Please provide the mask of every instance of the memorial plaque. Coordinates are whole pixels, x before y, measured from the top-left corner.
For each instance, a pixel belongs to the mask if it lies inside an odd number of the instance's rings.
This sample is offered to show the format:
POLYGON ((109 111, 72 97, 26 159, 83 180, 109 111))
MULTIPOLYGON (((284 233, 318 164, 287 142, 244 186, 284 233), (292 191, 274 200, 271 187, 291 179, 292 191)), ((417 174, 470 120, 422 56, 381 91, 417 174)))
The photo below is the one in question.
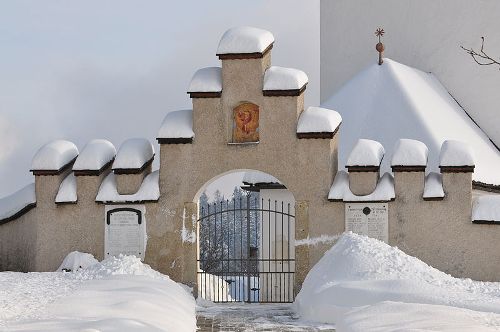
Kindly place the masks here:
POLYGON ((116 256, 120 254, 129 255, 134 255, 144 260, 146 244, 145 211, 145 206, 106 206, 105 213, 106 218, 105 229, 105 257, 116 256))
POLYGON ((388 203, 345 203, 345 230, 354 232, 355 233, 368 236, 388 243, 388 203))

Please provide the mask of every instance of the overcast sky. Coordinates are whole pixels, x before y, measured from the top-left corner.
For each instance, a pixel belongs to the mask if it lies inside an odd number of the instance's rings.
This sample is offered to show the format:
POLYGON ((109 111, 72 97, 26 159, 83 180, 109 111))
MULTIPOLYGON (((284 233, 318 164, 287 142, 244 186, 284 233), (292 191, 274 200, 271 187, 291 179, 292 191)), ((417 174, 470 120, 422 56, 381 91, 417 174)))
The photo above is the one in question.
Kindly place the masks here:
POLYGON ((169 111, 192 107, 186 92, 189 81, 196 68, 220 64, 215 55, 218 42, 224 31, 233 26, 250 25, 270 30, 276 38, 272 64, 300 68, 308 74, 310 83, 307 90, 306 105, 319 104, 319 0, 187 1, 99 1, 13 0, 0 2, 0 41, 1 45, 0 68, 0 198, 33 181, 29 171, 32 157, 39 147, 50 140, 61 138, 71 140, 81 149, 87 141, 93 138, 107 138, 118 147, 123 140, 132 137, 146 137, 153 141, 164 115, 169 111))

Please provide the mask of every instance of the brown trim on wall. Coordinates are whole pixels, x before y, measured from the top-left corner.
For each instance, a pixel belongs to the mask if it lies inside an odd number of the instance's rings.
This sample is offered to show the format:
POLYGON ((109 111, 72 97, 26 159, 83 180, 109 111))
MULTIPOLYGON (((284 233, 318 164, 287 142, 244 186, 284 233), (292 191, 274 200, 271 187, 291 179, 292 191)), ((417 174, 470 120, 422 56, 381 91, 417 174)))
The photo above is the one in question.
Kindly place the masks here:
POLYGON ((298 96, 302 94, 305 90, 307 85, 307 82, 303 87, 299 89, 283 90, 263 90, 263 95, 269 97, 289 96, 298 96))
POLYGON ((77 157, 76 157, 73 159, 65 165, 60 168, 61 169, 55 170, 37 170, 31 169, 30 171, 36 176, 51 176, 58 175, 64 172, 69 168, 71 168, 75 161, 76 161, 77 157))
POLYGON ((328 199, 329 202, 343 202, 343 199, 328 199))
POLYGON ((119 175, 122 174, 137 174, 141 173, 150 165, 151 165, 154 159, 154 154, 153 157, 142 166, 143 167, 137 168, 119 168, 113 169, 113 171, 114 173, 119 175))
POLYGON ((193 142, 193 138, 157 138, 158 143, 161 144, 192 144, 193 142))
POLYGON ((67 201, 65 202, 55 202, 56 205, 71 205, 76 204, 79 202, 77 201, 67 201))
POLYGON ((440 169, 442 173, 473 173, 474 171, 475 166, 467 166, 463 165, 465 166, 439 166, 440 169))
POLYGON ((339 129, 340 125, 334 130, 336 131, 332 132, 309 132, 297 133, 297 138, 300 139, 333 139, 334 137, 337 133, 339 129))
POLYGON ((494 220, 496 221, 490 220, 473 220, 472 223, 477 224, 481 224, 496 225, 500 225, 500 220, 498 221, 494 220))
POLYGON ((229 60, 248 59, 254 59, 263 58, 266 53, 267 53, 273 48, 274 42, 273 42, 262 52, 242 53, 230 53, 216 54, 220 60, 229 60))
POLYGON ((221 91, 217 92, 186 92, 189 94, 190 98, 220 98, 222 93, 221 91))
POLYGON ((440 201, 444 200, 444 197, 423 197, 423 200, 426 201, 440 201))
POLYGON ((100 169, 96 170, 89 170, 91 169, 83 170, 73 170, 74 175, 77 176, 98 176, 102 174, 105 170, 111 166, 115 159, 116 158, 113 158, 102 167, 100 169))
POLYGON ((354 166, 346 166, 346 167, 348 170, 348 172, 378 172, 380 168, 379 166, 358 166, 352 165, 354 166))
POLYGON ((425 172, 426 168, 426 166, 409 166, 397 165, 393 165, 395 166, 391 166, 393 172, 425 172))
POLYGON ((496 193, 500 193, 500 185, 496 185, 484 183, 479 181, 472 181, 472 185, 473 189, 479 190, 496 193))
POLYGON ((32 203, 30 204, 29 204, 19 211, 13 215, 4 219, 1 219, 0 221, 0 225, 4 224, 19 218, 23 215, 25 214, 32 209, 36 207, 36 203, 32 203))

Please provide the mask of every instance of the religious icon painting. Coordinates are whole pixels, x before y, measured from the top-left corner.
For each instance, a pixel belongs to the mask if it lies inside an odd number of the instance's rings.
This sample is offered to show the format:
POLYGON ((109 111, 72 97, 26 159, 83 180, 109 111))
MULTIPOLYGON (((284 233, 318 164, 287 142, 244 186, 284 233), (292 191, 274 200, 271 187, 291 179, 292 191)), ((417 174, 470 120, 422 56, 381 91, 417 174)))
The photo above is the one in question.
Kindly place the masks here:
POLYGON ((259 140, 259 106, 255 104, 248 102, 244 102, 236 106, 233 110, 233 119, 234 123, 233 132, 233 143, 258 142, 259 140))

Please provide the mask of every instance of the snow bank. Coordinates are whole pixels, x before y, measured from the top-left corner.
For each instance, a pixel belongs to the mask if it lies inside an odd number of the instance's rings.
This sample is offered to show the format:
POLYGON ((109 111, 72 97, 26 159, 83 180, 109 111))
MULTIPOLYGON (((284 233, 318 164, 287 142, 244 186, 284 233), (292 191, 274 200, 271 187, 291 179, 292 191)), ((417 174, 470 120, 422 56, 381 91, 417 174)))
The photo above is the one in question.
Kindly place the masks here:
POLYGON ((116 150, 113 144, 107 140, 101 139, 94 139, 87 143, 77 158, 73 167, 73 170, 99 170, 116 157, 116 150))
POLYGON ((335 132, 340 125, 342 121, 340 114, 332 110, 324 108, 318 107, 309 107, 301 113, 298 122, 297 129, 297 133, 315 133, 324 132, 331 133, 335 132))
POLYGON ((56 203, 73 203, 77 202, 77 188, 76 179, 73 173, 69 173, 66 177, 61 183, 57 194, 55 200, 56 203))
POLYGON ((308 78, 305 72, 297 69, 275 66, 270 66, 266 71, 264 75, 264 83, 263 90, 299 90, 303 88, 308 82, 308 78))
POLYGON ((71 161, 78 156, 78 150, 75 144, 71 142, 64 140, 55 140, 41 147, 35 155, 32 161, 31 170, 58 170, 65 166, 71 161))
POLYGON ((425 179, 424 190, 423 198, 441 198, 445 196, 442 183, 442 177, 440 173, 432 172, 427 175, 425 179))
POLYGON ((86 269, 90 266, 99 263, 94 257, 93 255, 86 253, 82 253, 77 251, 73 251, 67 255, 57 270, 59 273, 66 269, 66 272, 76 271, 86 269))
POLYGON ((118 169, 139 169, 150 160, 154 157, 154 149, 151 143, 147 139, 141 138, 133 138, 129 139, 122 143, 115 160, 112 166, 113 170, 118 169))
POLYGON ((359 139, 350 154, 347 160, 346 166, 380 166, 380 165, 385 153, 384 147, 380 143, 376 141, 365 139, 359 139))
POLYGON ((402 139, 398 140, 394 149, 394 153, 392 157, 391 166, 426 166, 428 157, 428 150, 427 146, 423 143, 419 141, 410 139, 402 139))
POLYGON ((158 138, 193 138, 195 135, 193 129, 193 117, 192 110, 180 110, 178 111, 174 111, 167 113, 160 128, 158 135, 158 138))
POLYGON ((271 175, 268 174, 264 172, 258 171, 249 171, 244 173, 242 181, 245 184, 251 185, 260 184, 281 184, 279 180, 271 175))
POLYGON ((351 191, 349 185, 349 175, 344 171, 339 171, 336 175, 328 196, 328 200, 341 200, 347 202, 389 201, 395 198, 394 183, 394 178, 390 173, 386 173, 380 178, 374 191, 370 195, 360 196, 354 195, 351 191))
POLYGON ((472 213, 472 221, 495 222, 500 222, 500 195, 485 195, 483 196, 479 196, 474 199, 472 213))
POLYGON ((32 183, 21 189, 13 194, 9 196, 4 197, 0 199, 0 220, 4 220, 13 216, 31 204, 36 204, 35 185, 36 184, 32 183))
POLYGON ((97 202, 133 202, 156 201, 160 198, 159 183, 159 171, 156 170, 145 177, 139 189, 135 194, 125 195, 120 195, 117 190, 116 177, 115 173, 110 173, 103 181, 99 189, 96 199, 97 202))
POLYGON ((454 140, 446 140, 442 145, 440 155, 440 166, 474 166, 475 164, 472 150, 469 145, 460 141, 454 140))
POLYGON ((222 37, 218 45, 217 54, 251 53, 261 53, 267 49, 274 41, 274 37, 271 32, 262 29, 245 26, 237 27, 227 30, 222 37))
MULTIPOLYGON (((332 323, 338 323, 336 331, 408 331, 408 329, 376 329, 377 324, 385 319, 395 319, 402 326, 415 320, 417 316, 391 315, 400 311, 387 309, 376 309, 383 307, 387 301, 418 304, 437 305, 474 310, 478 316, 477 326, 486 325, 483 312, 500 313, 500 283, 479 282, 468 279, 454 278, 397 249, 377 240, 349 232, 344 234, 337 242, 321 259, 308 274, 293 306, 302 319, 332 323), (366 329, 348 329, 361 322, 366 329), (355 317, 363 317, 362 322, 355 317), (356 311, 360 316, 356 316, 356 311)), ((435 316, 423 317, 419 324, 433 323, 440 317, 435 316)), ((454 312, 455 308, 450 308, 450 313, 454 312)), ((494 316, 500 319, 500 314, 494 316)), ((405 306, 401 306, 402 313, 405 306)))
POLYGON ((222 67, 205 67, 207 68, 202 68, 196 71, 191 80, 188 89, 188 93, 193 92, 222 92, 222 67))

